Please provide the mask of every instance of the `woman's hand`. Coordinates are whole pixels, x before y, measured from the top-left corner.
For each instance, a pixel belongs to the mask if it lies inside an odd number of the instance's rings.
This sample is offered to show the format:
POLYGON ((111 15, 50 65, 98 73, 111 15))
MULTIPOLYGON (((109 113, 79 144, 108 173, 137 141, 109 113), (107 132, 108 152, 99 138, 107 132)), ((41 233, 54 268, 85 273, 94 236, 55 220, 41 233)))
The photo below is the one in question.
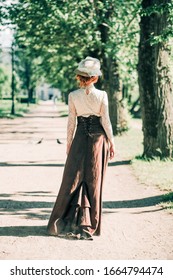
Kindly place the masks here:
POLYGON ((115 148, 113 144, 110 144, 109 152, 109 156, 110 160, 113 159, 113 158, 115 154, 115 148))

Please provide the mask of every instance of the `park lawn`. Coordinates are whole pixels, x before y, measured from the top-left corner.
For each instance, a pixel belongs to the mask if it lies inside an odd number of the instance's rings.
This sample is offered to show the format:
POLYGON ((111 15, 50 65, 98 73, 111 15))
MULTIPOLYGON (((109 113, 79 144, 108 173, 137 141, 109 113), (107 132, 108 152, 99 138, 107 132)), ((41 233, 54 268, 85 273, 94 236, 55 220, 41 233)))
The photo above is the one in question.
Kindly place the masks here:
POLYGON ((11 112, 12 101, 10 100, 6 100, 0 99, 0 118, 9 118, 22 117, 24 113, 26 113, 32 108, 33 104, 30 104, 29 108, 27 105, 28 104, 22 103, 15 101, 15 115, 12 115, 11 112))
POLYGON ((173 161, 168 159, 164 160, 157 159, 151 160, 142 159, 141 156, 143 152, 143 135, 141 127, 141 120, 137 119, 132 119, 130 122, 130 127, 129 131, 125 132, 123 135, 115 137, 115 145, 120 151, 116 150, 117 155, 120 152, 124 159, 128 159, 131 160, 131 165, 133 169, 135 175, 140 182, 147 185, 152 186, 157 186, 160 190, 165 191, 166 195, 163 195, 163 203, 161 203, 164 207, 169 208, 169 210, 173 212, 173 161))

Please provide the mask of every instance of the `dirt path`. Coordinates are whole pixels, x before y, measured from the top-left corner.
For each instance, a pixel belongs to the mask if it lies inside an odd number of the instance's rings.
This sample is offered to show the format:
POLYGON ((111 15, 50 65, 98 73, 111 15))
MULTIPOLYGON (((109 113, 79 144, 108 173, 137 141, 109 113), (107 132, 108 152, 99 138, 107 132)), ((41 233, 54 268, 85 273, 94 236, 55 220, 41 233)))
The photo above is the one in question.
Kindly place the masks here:
POLYGON ((46 236, 46 226, 61 180, 65 159, 67 117, 59 117, 66 112, 67 107, 58 103, 58 113, 51 101, 41 103, 37 108, 23 118, 19 118, 14 120, 0 119, 0 190, 1 195, 0 206, 0 235, 1 239, 0 254, 0 259, 19 259, 23 260, 32 259, 75 259, 87 260, 140 259, 173 259, 173 217, 160 208, 157 204, 160 200, 161 192, 154 188, 139 184, 133 175, 131 168, 127 159, 122 159, 120 150, 114 161, 110 162, 108 167, 104 186, 103 201, 102 235, 94 238, 94 241, 72 241, 46 236), (63 143, 57 144, 57 137, 63 143))

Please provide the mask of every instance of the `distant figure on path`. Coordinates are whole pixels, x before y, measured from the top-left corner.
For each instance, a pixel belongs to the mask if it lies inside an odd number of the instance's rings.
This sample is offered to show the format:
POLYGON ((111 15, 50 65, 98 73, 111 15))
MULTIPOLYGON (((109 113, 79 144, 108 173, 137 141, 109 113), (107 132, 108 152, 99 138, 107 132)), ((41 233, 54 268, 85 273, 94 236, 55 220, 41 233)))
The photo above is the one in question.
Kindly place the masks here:
POLYGON ((114 158, 114 143, 111 123, 110 122, 108 107, 108 98, 106 92, 96 89, 94 85, 98 80, 98 77, 102 74, 100 70, 100 62, 97 58, 87 57, 80 62, 76 71, 76 77, 80 84, 80 88, 74 91, 69 94, 69 113, 67 131, 67 158, 61 185, 57 198, 50 217, 47 229, 49 234, 61 237, 75 239, 93 240, 93 235, 100 235, 103 181, 108 159, 114 158), (76 126, 77 119, 77 128, 76 126))

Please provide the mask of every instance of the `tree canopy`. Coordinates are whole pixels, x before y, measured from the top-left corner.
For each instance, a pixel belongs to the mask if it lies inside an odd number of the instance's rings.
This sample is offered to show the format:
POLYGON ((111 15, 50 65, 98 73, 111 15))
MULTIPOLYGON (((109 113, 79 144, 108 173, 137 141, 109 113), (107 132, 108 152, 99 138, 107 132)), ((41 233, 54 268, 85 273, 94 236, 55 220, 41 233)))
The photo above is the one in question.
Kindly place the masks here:
POLYGON ((88 55, 94 55, 96 52, 98 57, 102 60, 102 51, 104 50, 106 56, 110 56, 115 58, 119 65, 119 71, 124 82, 131 78, 131 74, 136 67, 137 59, 138 33, 138 12, 140 8, 140 1, 109 1, 111 0, 104 1, 84 0, 80 1, 48 0, 19 0, 18 3, 10 5, 10 13, 12 22, 16 25, 16 36, 19 46, 22 45, 29 47, 31 52, 37 57, 41 57, 42 60, 40 64, 50 83, 56 86, 62 87, 67 90, 70 82, 72 87, 74 86, 74 71, 80 59, 88 55), (105 31, 109 34, 108 40, 104 43, 100 29, 101 27, 105 27, 105 31))

